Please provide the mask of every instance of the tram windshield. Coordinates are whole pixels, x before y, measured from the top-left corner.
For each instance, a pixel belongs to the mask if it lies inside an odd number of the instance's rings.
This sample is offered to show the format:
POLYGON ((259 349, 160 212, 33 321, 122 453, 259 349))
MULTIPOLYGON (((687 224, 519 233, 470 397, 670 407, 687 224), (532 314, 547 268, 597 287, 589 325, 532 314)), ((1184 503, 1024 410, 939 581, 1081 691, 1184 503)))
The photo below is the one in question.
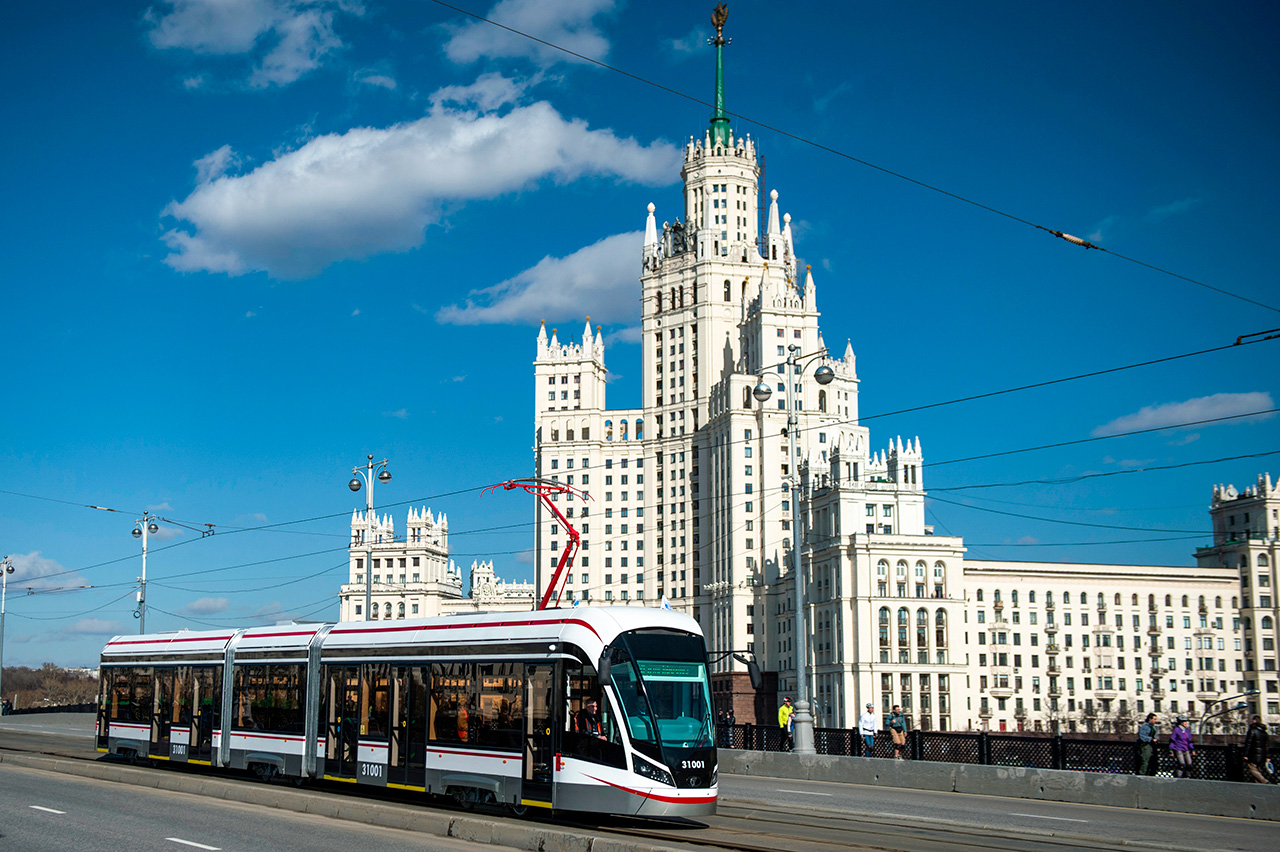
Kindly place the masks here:
POLYGON ((636 631, 620 637, 611 654, 611 674, 616 693, 620 699, 631 739, 638 746, 677 748, 708 748, 713 746, 713 726, 704 646, 701 638, 694 635, 661 631, 636 631))

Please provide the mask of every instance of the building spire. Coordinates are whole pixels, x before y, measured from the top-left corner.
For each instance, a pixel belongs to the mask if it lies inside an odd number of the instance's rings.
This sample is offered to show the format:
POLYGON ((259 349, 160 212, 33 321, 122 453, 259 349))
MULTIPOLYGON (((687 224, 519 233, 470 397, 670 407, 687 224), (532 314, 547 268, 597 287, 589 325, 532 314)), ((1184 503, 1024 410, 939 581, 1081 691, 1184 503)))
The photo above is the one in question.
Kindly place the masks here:
POLYGON ((712 146, 728 147, 730 137, 729 120, 724 104, 723 47, 732 40, 726 40, 723 35, 723 28, 727 18, 727 7, 725 3, 719 3, 713 11, 711 20, 716 30, 716 38, 710 42, 716 46, 715 108, 711 117, 709 138, 712 146))

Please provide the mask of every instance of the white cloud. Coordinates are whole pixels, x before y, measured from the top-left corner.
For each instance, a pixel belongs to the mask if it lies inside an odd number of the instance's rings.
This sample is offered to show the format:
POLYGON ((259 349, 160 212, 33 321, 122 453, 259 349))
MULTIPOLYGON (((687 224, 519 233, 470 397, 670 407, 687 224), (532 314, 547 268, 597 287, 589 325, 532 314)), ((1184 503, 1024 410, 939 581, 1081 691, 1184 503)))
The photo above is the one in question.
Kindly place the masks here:
POLYGON ((197 183, 202 184, 207 183, 220 177, 230 168, 239 164, 239 159, 228 145, 224 145, 204 157, 197 159, 194 164, 197 170, 197 183))
POLYGON ((357 308, 352 311, 351 316, 354 317, 360 315, 360 310, 361 309, 357 308))
POLYGON ((16 554, 11 557, 14 572, 7 581, 10 588, 40 590, 81 586, 86 584, 85 578, 73 572, 67 573, 65 568, 57 561, 40 556, 40 550, 25 554, 16 554))
POLYGON ((643 335, 643 328, 639 325, 633 325, 620 328, 615 330, 608 335, 605 341, 606 345, 621 344, 635 344, 641 342, 643 335))
MULTIPOLYGON (((495 22, 596 60, 604 60, 611 45, 594 23, 596 16, 614 11, 615 0, 501 0, 483 16, 495 22)), ((446 26, 450 36, 445 45, 446 56, 455 63, 464 64, 483 58, 528 58, 543 66, 561 62, 583 62, 573 56, 484 21, 469 21, 460 25, 446 26)))
POLYGON ((664 50, 669 56, 674 54, 680 58, 684 58, 692 56, 706 48, 709 28, 696 26, 685 35, 679 38, 663 39, 662 44, 664 50))
POLYGON ((1103 241, 1110 236, 1113 229, 1119 221, 1118 216, 1112 215, 1106 217, 1098 223, 1090 233, 1086 237, 1087 241, 1098 243, 1103 241))
MULTIPOLYGON (((439 323, 459 325, 503 323, 534 323, 543 318, 589 315, 603 323, 632 322, 638 319, 639 305, 635 286, 644 235, 639 231, 610 236, 562 258, 546 257, 530 268, 496 285, 471 292, 463 305, 451 305, 441 308, 434 316, 439 323)), ((581 326, 571 322, 572 331, 565 335, 564 341, 579 339, 581 326)))
POLYGON ((434 107, 425 118, 383 129, 361 128, 315 138, 241 176, 224 175, 198 185, 187 198, 169 204, 163 214, 181 221, 163 237, 172 251, 165 261, 176 270, 220 272, 235 275, 260 270, 278 277, 306 277, 337 261, 414 248, 423 243, 425 227, 443 220, 445 205, 500 196, 548 179, 563 183, 593 174, 653 185, 670 183, 679 172, 680 153, 666 141, 643 146, 633 139, 621 139, 608 130, 591 130, 584 121, 564 119, 549 103, 540 102, 499 115, 434 107))
POLYGON ((125 632, 124 627, 120 622, 103 620, 94 618, 84 618, 69 626, 63 631, 64 635, 85 635, 102 636, 119 635, 125 632))
POLYGON ((341 48, 342 44, 333 27, 337 13, 361 15, 364 8, 351 0, 163 0, 160 6, 148 9, 144 19, 152 27, 149 34, 152 45, 159 49, 181 49, 208 55, 252 54, 259 58, 249 77, 250 85, 261 88, 289 84, 320 65, 325 56, 341 48))
POLYGON ((1198 440, 1201 436, 1199 432, 1186 433, 1180 437, 1166 442, 1170 446, 1184 446, 1198 440))
POLYGON ((505 105, 518 103, 528 89, 541 79, 537 76, 529 79, 515 79, 496 72, 488 72, 478 77, 475 82, 464 86, 458 85, 443 87, 430 95, 430 101, 434 109, 450 105, 463 108, 474 107, 483 112, 494 111, 505 105))
POLYGON ((1199 204, 1201 200, 1194 198, 1187 198, 1181 200, 1158 206, 1151 209, 1146 216, 1149 221, 1158 222, 1171 216, 1186 212, 1199 204))
POLYGON ((222 597, 202 597, 191 602, 185 608, 186 612, 193 615, 210 615, 226 611, 229 607, 229 599, 222 597))
MULTIPOLYGON (((1091 434, 1095 436, 1109 435, 1146 429, 1173 428, 1181 424, 1209 420, 1271 409, 1275 407, 1269 392, 1251 392, 1247 393, 1223 393, 1182 401, 1144 407, 1135 413, 1123 416, 1094 429, 1091 434)), ((1256 417, 1244 417, 1223 422, 1230 423, 1256 422, 1273 418, 1275 414, 1264 414, 1256 417)))
POLYGON ((402 408, 392 411, 387 411, 383 412, 383 416, 404 420, 408 419, 409 413, 406 408, 402 408))
POLYGON ((397 87, 397 83, 392 77, 382 74, 363 74, 356 77, 357 82, 394 91, 397 87))

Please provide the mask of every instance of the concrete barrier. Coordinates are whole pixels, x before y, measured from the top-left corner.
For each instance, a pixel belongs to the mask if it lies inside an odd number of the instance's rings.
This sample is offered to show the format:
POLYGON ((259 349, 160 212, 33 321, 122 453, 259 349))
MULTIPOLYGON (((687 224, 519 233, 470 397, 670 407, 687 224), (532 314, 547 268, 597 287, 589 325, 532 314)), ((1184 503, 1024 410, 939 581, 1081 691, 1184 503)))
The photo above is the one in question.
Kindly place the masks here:
POLYGON ((1089 804, 1280 821, 1280 786, 1100 773, 884 759, 737 750, 719 750, 719 773, 976 794, 1083 804, 1089 804))

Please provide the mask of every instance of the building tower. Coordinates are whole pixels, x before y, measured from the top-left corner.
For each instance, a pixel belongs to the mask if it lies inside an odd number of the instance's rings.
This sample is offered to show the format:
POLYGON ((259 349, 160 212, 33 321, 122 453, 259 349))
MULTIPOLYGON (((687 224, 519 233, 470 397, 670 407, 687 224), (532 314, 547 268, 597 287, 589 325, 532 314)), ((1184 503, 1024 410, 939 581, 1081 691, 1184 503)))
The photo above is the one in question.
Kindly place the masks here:
POLYGON ((1280 640, 1280 603, 1277 599, 1277 543, 1280 538, 1280 500, 1269 474, 1260 474, 1255 484, 1239 491, 1232 485, 1214 486, 1210 509, 1213 531, 1213 544, 1196 550, 1197 563, 1203 567, 1223 567, 1239 571, 1239 605, 1236 636, 1243 640, 1244 666, 1243 684, 1246 690, 1258 690, 1260 694, 1248 698, 1251 712, 1260 714, 1264 722, 1274 730, 1280 722, 1280 675, 1277 671, 1277 644, 1280 640))

